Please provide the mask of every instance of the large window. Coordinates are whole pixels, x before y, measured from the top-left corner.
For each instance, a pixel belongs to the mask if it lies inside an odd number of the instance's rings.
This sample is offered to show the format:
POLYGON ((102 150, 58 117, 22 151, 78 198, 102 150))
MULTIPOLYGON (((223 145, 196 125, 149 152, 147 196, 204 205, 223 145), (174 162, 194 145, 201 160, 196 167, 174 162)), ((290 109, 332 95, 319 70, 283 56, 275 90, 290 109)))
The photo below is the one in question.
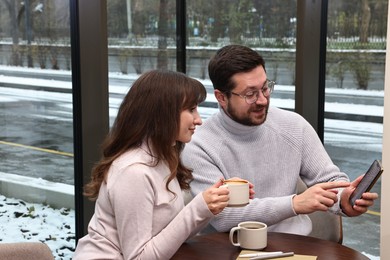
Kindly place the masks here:
MULTIPOLYGON (((366 171, 374 159, 382 159, 382 153, 384 78, 386 48, 387 0, 373 1, 366 0, 360 1, 342 1, 330 0, 328 8, 328 21, 326 75, 325 132, 324 139, 325 145, 333 160, 353 180, 366 171)), ((380 224, 380 199, 367 213, 357 218, 344 218, 344 244, 373 256, 379 256, 380 224), (360 243, 355 239, 364 233, 364 240, 371 243, 360 243)), ((381 180, 379 180, 372 190, 380 194, 381 180)))
POLYGON ((74 230, 74 204, 73 185, 74 179, 73 152, 72 88, 71 81, 69 7, 67 1, 52 0, 28 1, 2 0, 0 4, 0 76, 0 175, 1 225, 0 232, 1 242, 41 241, 47 243, 55 256, 70 257, 75 243, 74 230))
MULTIPOLYGON (((210 94, 208 100, 201 109, 202 115, 205 119, 216 110, 217 106, 212 94, 213 90, 208 78, 207 67, 208 61, 217 49, 227 44, 244 44, 252 47, 259 51, 265 58, 268 75, 281 86, 275 90, 275 105, 293 110, 295 75, 296 10, 296 1, 285 2, 277 1, 260 2, 244 1, 228 1, 224 0, 214 1, 200 1, 186 1, 186 57, 185 72, 189 75, 202 81, 210 94)), ((107 2, 108 14, 108 31, 110 94, 110 111, 111 123, 115 116, 118 103, 135 78, 144 71, 155 68, 177 69, 177 58, 176 53, 177 39, 176 13, 171 11, 176 9, 176 0, 122 1, 114 0, 107 2)))
POLYGON ((111 124, 116 115, 117 109, 124 96, 135 79, 142 73, 149 70, 158 68, 165 69, 176 70, 176 13, 172 10, 176 9, 176 0, 127 0, 125 1, 111 0, 107 1, 108 47, 109 71, 110 111, 111 124))
MULTIPOLYGON (((53 253, 65 258, 72 254, 75 240, 74 207, 74 155, 73 118, 75 110, 72 101, 72 81, 69 1, 59 0, 1 0, 0 5, 0 131, 0 200, 4 202, 0 206, 16 204, 21 208, 8 210, 20 213, 28 222, 41 216, 50 216, 49 211, 59 215, 43 221, 43 230, 51 225, 60 230, 37 234, 34 229, 22 228, 20 236, 10 236, 5 225, 0 224, 7 234, 0 235, 1 241, 44 240, 52 248, 53 253), (51 221, 61 219, 61 223, 51 221)), ((111 126, 121 102, 134 80, 142 73, 150 69, 161 68, 185 71, 188 75, 203 81, 210 95, 200 109, 202 117, 206 120, 217 108, 207 70, 208 61, 217 49, 227 44, 244 44, 257 50, 265 59, 268 77, 277 82, 272 98, 272 105, 294 111, 297 19, 297 1, 274 0, 260 1, 236 0, 200 0, 188 1, 166 0, 108 0, 93 2, 107 4, 107 22, 102 14, 89 13, 90 17, 83 17, 83 21, 102 16, 102 24, 107 24, 109 99, 109 113, 111 126), (177 45, 185 39, 185 50, 180 49, 177 45), (176 22, 185 20, 184 29, 176 22), (180 65, 184 54, 184 69, 180 65)), ((328 4, 325 118, 324 144, 333 161, 353 179, 365 172, 372 161, 381 158, 382 144, 382 124, 386 26, 388 1, 354 0, 329 0, 328 4)), ((344 244, 374 257, 379 255, 379 244, 380 202, 367 213, 357 218, 343 218, 344 230, 344 244), (369 246, 360 238, 363 234, 369 246)), ((107 72, 96 67, 91 78, 97 78, 107 72)), ((71 1, 80 5, 92 5, 92 1, 71 1)), ((91 82, 88 90, 102 91, 91 82)), ((380 194, 380 180, 373 190, 380 194)), ((94 141, 91 149, 95 151, 100 143, 94 141)), ((83 173, 85 181, 89 179, 90 171, 83 173)), ((93 119, 84 116, 83 122, 93 119)), ((95 102, 86 98, 88 105, 95 102)))

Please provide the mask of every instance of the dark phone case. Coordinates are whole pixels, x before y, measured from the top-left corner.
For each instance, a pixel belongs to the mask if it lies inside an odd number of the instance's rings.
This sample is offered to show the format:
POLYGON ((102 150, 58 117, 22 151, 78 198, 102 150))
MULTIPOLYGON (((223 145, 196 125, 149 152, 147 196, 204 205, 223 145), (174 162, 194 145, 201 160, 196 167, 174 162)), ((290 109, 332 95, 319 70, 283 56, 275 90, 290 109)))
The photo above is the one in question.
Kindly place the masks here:
POLYGON ((354 191, 351 195, 350 199, 350 203, 352 206, 354 205, 356 200, 361 198, 362 194, 371 190, 371 189, 378 179, 383 171, 383 169, 379 161, 378 160, 374 160, 374 161, 366 173, 363 178, 354 191))

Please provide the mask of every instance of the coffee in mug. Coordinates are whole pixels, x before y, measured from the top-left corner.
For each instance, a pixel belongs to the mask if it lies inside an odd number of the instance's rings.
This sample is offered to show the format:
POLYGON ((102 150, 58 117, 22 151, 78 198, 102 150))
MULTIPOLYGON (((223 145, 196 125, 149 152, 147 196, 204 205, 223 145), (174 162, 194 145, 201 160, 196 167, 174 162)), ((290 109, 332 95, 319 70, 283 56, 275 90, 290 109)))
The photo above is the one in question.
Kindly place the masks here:
POLYGON ((248 181, 242 180, 225 180, 223 185, 219 187, 225 187, 229 189, 229 196, 228 207, 240 207, 245 206, 250 203, 249 202, 249 185, 248 181))
POLYGON ((253 221, 240 222, 237 227, 234 227, 230 230, 229 239, 232 245, 241 247, 242 248, 252 250, 259 250, 264 249, 267 245, 267 226, 265 223, 253 221), (234 233, 237 233, 236 240, 238 241, 234 241, 234 233))

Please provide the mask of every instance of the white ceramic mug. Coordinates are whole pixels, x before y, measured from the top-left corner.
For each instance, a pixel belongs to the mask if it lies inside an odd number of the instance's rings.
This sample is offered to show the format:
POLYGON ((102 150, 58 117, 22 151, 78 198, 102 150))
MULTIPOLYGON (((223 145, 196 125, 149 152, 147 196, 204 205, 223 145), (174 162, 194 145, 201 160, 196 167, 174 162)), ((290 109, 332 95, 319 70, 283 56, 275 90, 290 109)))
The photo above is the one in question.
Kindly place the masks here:
POLYGON ((228 207, 240 207, 245 206, 250 203, 249 202, 249 182, 244 180, 225 180, 223 185, 219 187, 225 187, 230 190, 229 191, 229 196, 228 207))
POLYGON ((267 226, 265 223, 253 221, 240 222, 237 227, 234 227, 230 230, 229 239, 232 245, 241 247, 242 248, 252 250, 259 250, 264 249, 267 245, 267 226), (237 232, 237 242, 234 241, 234 233, 237 232))

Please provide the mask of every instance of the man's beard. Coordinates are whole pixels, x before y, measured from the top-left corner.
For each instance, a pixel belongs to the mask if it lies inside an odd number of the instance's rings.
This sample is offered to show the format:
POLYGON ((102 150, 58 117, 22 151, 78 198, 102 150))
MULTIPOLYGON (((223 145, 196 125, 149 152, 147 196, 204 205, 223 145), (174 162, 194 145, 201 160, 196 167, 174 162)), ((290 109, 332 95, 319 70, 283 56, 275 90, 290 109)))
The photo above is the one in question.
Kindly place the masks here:
MULTIPOLYGON (((266 112, 265 110, 265 113, 264 118, 261 122, 253 121, 249 114, 247 116, 243 117, 241 117, 237 116, 236 112, 232 107, 228 105, 227 108, 227 114, 235 121, 241 124, 248 126, 254 126, 263 124, 266 120, 268 112, 269 106, 270 105, 265 106, 266 112)), ((257 106, 253 109, 257 110, 264 107, 264 106, 257 106)))

